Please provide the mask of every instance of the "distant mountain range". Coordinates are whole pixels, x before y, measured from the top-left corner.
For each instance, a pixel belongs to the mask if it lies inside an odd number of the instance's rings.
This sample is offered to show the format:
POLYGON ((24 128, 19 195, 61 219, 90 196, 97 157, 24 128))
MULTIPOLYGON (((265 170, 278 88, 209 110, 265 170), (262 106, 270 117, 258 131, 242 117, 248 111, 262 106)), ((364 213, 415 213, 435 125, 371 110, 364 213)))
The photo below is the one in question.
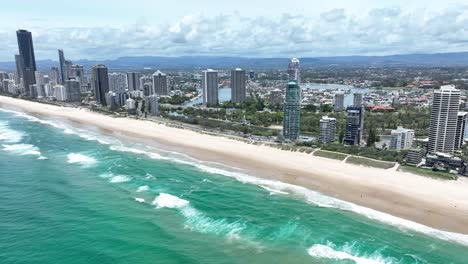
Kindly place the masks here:
MULTIPOLYGON (((74 63, 83 65, 89 69, 93 65, 101 63, 106 65, 111 69, 127 70, 148 68, 155 69, 203 69, 207 68, 224 69, 239 67, 247 69, 286 69, 289 59, 287 58, 257 58, 235 57, 205 56, 160 57, 158 56, 137 56, 133 57, 123 57, 113 60, 83 60, 73 61, 74 63)), ((417 54, 382 56, 351 56, 329 57, 301 58, 301 68, 324 67, 354 67, 373 66, 378 67, 387 66, 391 67, 406 66, 420 66, 424 67, 441 66, 468 66, 468 52, 459 52, 457 53, 417 54)), ((57 61, 49 60, 41 60, 37 62, 39 70, 49 71, 50 67, 59 65, 57 61)), ((15 66, 13 61, 8 62, 0 62, 0 70, 14 70, 15 66)))

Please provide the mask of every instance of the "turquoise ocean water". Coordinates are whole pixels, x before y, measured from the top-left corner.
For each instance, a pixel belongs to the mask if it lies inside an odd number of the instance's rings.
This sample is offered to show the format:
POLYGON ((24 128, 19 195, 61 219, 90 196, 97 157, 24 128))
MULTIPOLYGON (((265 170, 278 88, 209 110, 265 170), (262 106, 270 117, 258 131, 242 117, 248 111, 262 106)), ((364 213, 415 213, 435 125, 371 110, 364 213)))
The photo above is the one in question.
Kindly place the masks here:
POLYGON ((466 236, 443 232, 321 195, 303 188, 257 178, 244 172, 217 164, 207 163, 179 154, 124 141, 88 130, 74 128, 60 121, 34 117, 16 112, 0 110, 0 263, 222 263, 468 263, 468 240, 466 236))

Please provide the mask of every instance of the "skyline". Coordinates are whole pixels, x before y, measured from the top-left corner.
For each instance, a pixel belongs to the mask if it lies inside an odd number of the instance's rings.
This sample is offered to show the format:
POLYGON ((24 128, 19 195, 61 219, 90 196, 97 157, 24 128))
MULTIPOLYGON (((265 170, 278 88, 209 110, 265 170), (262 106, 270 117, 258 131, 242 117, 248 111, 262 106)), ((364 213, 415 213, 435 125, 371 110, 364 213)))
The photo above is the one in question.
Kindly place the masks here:
POLYGON ((263 0, 257 5, 249 5, 243 0, 221 6, 215 5, 213 1, 203 0, 203 11, 193 3, 178 4, 144 1, 120 1, 110 6, 107 0, 91 5, 89 0, 74 4, 73 12, 68 11, 66 2, 59 5, 57 1, 49 1, 45 4, 19 1, 0 10, 0 34, 5 44, 0 47, 0 61, 13 61, 13 54, 17 52, 15 31, 20 28, 33 32, 37 60, 56 59, 57 49, 63 49, 71 60, 89 59, 103 60, 126 56, 188 56, 281 57, 309 57, 367 55, 385 55, 419 53, 436 53, 468 51, 468 33, 464 30, 468 25, 468 5, 455 2, 450 3, 436 2, 429 8, 421 8, 423 1, 415 1, 408 5, 399 0, 381 2, 363 1, 351 3, 336 0, 324 5, 298 0, 293 1, 287 6, 273 4, 269 11, 261 10, 267 3, 263 0))

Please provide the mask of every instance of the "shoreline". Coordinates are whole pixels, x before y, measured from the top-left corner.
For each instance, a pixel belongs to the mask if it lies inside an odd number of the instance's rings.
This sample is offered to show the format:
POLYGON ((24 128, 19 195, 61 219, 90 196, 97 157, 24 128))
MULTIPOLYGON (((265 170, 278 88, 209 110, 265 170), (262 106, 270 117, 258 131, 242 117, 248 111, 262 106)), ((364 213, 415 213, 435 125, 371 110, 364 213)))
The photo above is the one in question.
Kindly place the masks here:
POLYGON ((403 172, 359 166, 319 157, 304 153, 284 151, 272 147, 255 145, 224 137, 204 134, 185 129, 176 128, 149 121, 126 118, 116 118, 77 108, 63 107, 0 96, 0 107, 55 118, 61 118, 81 126, 89 125, 99 128, 104 133, 137 141, 166 150, 182 153, 203 161, 216 162, 229 166, 241 168, 251 175, 271 180, 275 180, 304 187, 328 196, 349 202, 444 231, 468 234, 468 179, 460 176, 458 181, 442 181, 403 172), (123 135, 115 135, 116 131, 123 135))

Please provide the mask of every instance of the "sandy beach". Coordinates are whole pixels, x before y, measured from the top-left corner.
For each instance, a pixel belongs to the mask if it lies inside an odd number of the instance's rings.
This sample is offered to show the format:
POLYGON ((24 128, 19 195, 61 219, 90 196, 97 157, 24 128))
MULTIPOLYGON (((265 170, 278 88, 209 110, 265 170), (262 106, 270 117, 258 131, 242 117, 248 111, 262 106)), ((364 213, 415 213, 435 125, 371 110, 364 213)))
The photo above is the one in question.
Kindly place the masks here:
POLYGON ((212 161, 245 169, 248 174, 302 186, 321 193, 409 220, 442 230, 468 234, 468 179, 460 176, 458 181, 442 181, 402 172, 358 166, 303 153, 284 151, 270 147, 253 145, 227 138, 198 133, 190 130, 171 127, 153 122, 123 118, 115 118, 76 108, 61 107, 0 96, 0 108, 19 110, 33 114, 64 119, 73 122, 77 125, 92 125, 109 132, 120 132, 124 137, 128 137, 183 153, 204 161, 212 161))

